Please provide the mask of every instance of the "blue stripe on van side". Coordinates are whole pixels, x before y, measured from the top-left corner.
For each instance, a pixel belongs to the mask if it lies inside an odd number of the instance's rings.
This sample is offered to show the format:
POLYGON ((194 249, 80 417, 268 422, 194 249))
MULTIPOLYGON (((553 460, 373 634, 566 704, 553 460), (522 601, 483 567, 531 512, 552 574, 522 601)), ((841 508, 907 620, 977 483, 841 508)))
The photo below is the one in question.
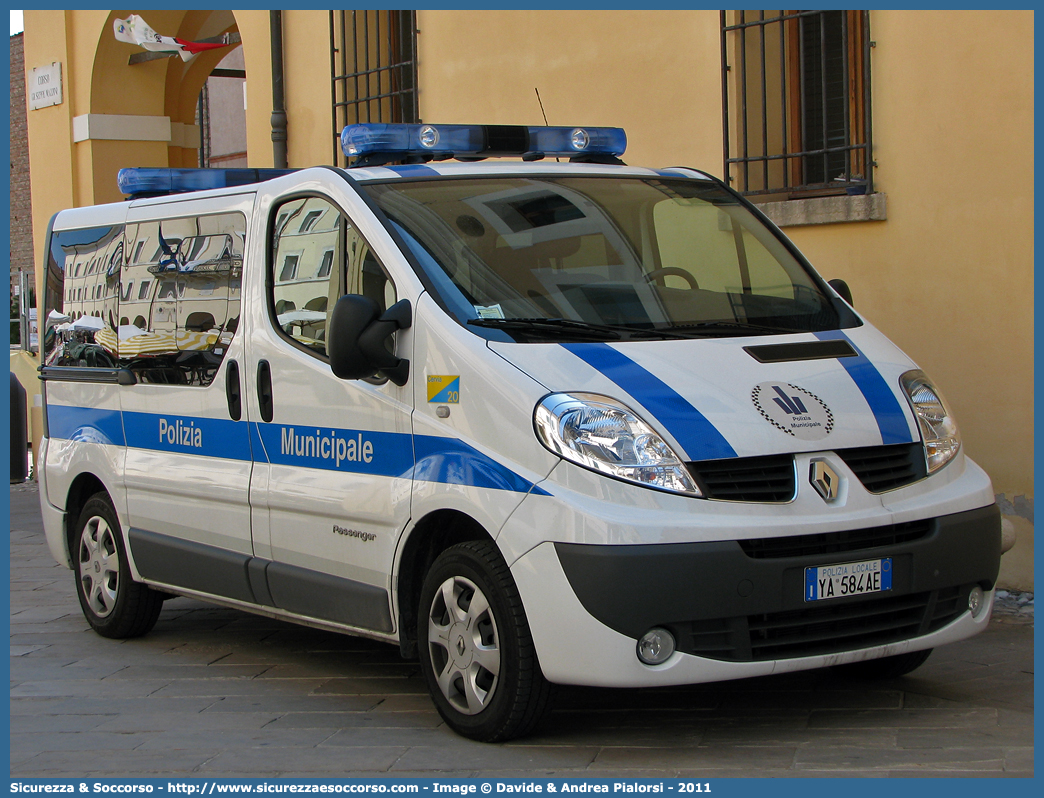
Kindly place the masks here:
POLYGON ((251 422, 262 442, 268 461, 276 465, 295 466, 352 473, 365 473, 379 476, 409 478, 413 462, 412 436, 407 434, 340 429, 324 427, 251 422))
POLYGON ((737 457, 736 452, 720 432, 692 404, 657 377, 619 351, 604 343, 574 343, 561 345, 566 349, 603 374, 640 402, 679 443, 690 460, 709 460, 737 457))
POLYGON ((550 495, 547 491, 537 486, 460 440, 435 436, 414 436, 417 460, 413 475, 416 480, 465 485, 517 492, 531 492, 537 495, 550 495))
POLYGON ((450 484, 459 484, 483 488, 550 495, 527 480, 460 440, 445 437, 311 427, 295 425, 252 423, 269 461, 275 464, 288 465, 450 484))
POLYGON ((248 422, 251 449, 254 460, 260 462, 269 462, 267 453, 258 431, 258 424, 255 422, 248 422))
POLYGON ((252 449, 259 462, 417 480, 542 495, 550 494, 464 442, 454 438, 295 425, 270 424, 195 417, 104 410, 48 404, 48 415, 51 437, 218 458, 251 461, 252 449), (414 445, 418 450, 415 464, 414 445))
POLYGON ((47 403, 48 432, 50 438, 124 446, 126 440, 120 411, 94 408, 85 408, 47 403))
POLYGON ((912 434, 906 417, 896 396, 875 366, 841 330, 832 330, 813 333, 821 340, 843 340, 849 343, 857 353, 857 357, 838 358, 838 362, 844 367, 863 395, 874 416, 879 428, 883 444, 908 443, 919 439, 912 434))
POLYGON ((128 446, 132 448, 170 452, 244 461, 251 461, 251 452, 246 423, 220 419, 145 413, 126 411, 123 414, 128 446))

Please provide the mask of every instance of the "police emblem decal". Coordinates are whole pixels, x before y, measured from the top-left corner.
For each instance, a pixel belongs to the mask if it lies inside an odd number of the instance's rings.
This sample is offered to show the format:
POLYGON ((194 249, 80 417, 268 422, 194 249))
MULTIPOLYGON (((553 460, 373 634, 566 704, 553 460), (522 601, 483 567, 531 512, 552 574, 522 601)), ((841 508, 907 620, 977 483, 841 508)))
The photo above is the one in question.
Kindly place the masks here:
POLYGON ((804 440, 818 440, 826 437, 834 428, 834 418, 831 410, 819 397, 804 389, 792 384, 775 382, 764 382, 754 387, 751 396, 753 403, 761 415, 776 428, 793 437, 804 440))

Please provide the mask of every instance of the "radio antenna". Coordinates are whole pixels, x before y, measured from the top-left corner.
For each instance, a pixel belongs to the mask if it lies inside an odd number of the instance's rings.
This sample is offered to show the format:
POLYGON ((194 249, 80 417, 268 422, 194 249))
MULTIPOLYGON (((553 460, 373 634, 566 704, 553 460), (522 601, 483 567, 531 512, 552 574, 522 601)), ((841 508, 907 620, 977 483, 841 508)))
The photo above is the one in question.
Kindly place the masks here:
POLYGON ((544 121, 545 126, 549 126, 545 111, 540 97, 538 88, 534 86, 534 91, 535 91, 544 121))
MULTIPOLYGON (((544 120, 545 126, 549 126, 545 111, 540 97, 538 88, 534 86, 534 90, 536 94, 543 118, 544 120)), ((556 162, 560 162, 560 160, 556 155, 556 162)))

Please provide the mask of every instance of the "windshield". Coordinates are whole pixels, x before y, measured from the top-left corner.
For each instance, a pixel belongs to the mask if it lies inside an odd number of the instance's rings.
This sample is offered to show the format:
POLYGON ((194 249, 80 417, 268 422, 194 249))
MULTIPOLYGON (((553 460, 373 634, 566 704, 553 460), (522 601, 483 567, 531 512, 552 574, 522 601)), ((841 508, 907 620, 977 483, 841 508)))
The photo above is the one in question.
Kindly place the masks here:
POLYGON ((477 333, 502 340, 541 341, 730 336, 825 330, 859 324, 854 315, 830 299, 781 241, 733 196, 710 181, 668 178, 540 177, 452 179, 386 183, 364 186, 413 250, 444 306, 477 333))

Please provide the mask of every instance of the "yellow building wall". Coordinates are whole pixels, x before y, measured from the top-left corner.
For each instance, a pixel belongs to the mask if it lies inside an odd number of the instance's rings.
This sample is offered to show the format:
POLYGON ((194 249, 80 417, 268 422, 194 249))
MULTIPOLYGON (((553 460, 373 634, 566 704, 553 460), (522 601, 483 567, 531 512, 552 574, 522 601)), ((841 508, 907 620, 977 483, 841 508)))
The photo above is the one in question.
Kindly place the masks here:
POLYGON ((722 166, 721 80, 718 11, 418 11, 419 103, 421 119, 430 122, 544 125, 537 90, 549 125, 621 126, 628 134, 627 162, 663 166, 698 165, 720 175, 722 166))
POLYGON ((242 40, 246 77, 246 121, 248 164, 249 168, 271 168, 273 164, 273 151, 271 137, 272 89, 272 71, 270 57, 271 36, 268 11, 234 11, 242 40))
POLYGON ((875 188, 888 196, 887 222, 795 228, 786 231, 825 275, 848 279, 858 307, 939 383, 959 418, 967 453, 987 467, 998 493, 1033 495, 1032 399, 1033 391, 1033 47, 1031 12, 909 12, 872 13, 874 142, 878 167, 875 188))
POLYGON ((329 10, 307 11, 283 12, 284 58, 291 66, 284 71, 285 99, 288 121, 288 162, 291 167, 302 167, 333 163, 332 95, 331 91, 329 39, 329 10))
MULTIPOLYGON (((329 44, 329 11, 303 10, 299 11, 283 11, 284 96, 288 127, 287 159, 290 168, 332 163, 333 141, 329 44)), ((254 168, 270 168, 274 165, 271 133, 271 118, 273 109, 272 72, 270 57, 271 33, 269 11, 234 11, 242 38, 247 77, 247 140, 249 167, 254 168)))
MULTIPOLYGON (((93 140, 73 142, 73 118, 89 114, 116 114, 136 116, 169 117, 173 123, 194 124, 195 99, 204 80, 225 51, 204 52, 186 65, 178 59, 162 59, 130 66, 127 59, 137 49, 114 38, 112 20, 127 13, 104 10, 60 11, 26 10, 24 41, 27 71, 57 61, 62 64, 63 102, 59 105, 28 112, 34 239, 37 261, 49 218, 61 209, 123 200, 116 183, 118 169, 129 166, 197 166, 196 151, 170 146, 166 142, 93 140)), ((212 12, 165 10, 145 11, 149 25, 162 33, 193 39, 212 12)), ((38 296, 42 296, 42 273, 37 270, 38 296)), ((267 56, 267 29, 264 47, 258 49, 267 56)))
POLYGON ((71 149, 74 91, 79 81, 78 71, 70 69, 67 54, 69 34, 67 20, 68 12, 60 11, 24 11, 26 26, 23 39, 27 82, 34 68, 48 66, 54 61, 62 64, 63 104, 27 112, 30 171, 32 177, 32 204, 34 260, 36 266, 37 296, 43 296, 40 257, 43 237, 49 219, 57 210, 74 206, 80 176, 74 168, 71 149))
MULTIPOLYGON (((871 16, 874 143, 877 163, 875 189, 888 195, 887 222, 789 228, 785 230, 824 276, 847 279, 858 308, 933 377, 952 405, 962 433, 966 453, 989 472, 996 492, 1010 502, 1034 495, 1033 404, 1034 171, 1033 106, 1034 43, 1032 11, 874 11, 871 16)), ((1002 576, 1009 583, 1033 588, 1032 503, 1028 509, 1004 505, 1019 537, 1015 548, 1005 556, 1002 576)))

